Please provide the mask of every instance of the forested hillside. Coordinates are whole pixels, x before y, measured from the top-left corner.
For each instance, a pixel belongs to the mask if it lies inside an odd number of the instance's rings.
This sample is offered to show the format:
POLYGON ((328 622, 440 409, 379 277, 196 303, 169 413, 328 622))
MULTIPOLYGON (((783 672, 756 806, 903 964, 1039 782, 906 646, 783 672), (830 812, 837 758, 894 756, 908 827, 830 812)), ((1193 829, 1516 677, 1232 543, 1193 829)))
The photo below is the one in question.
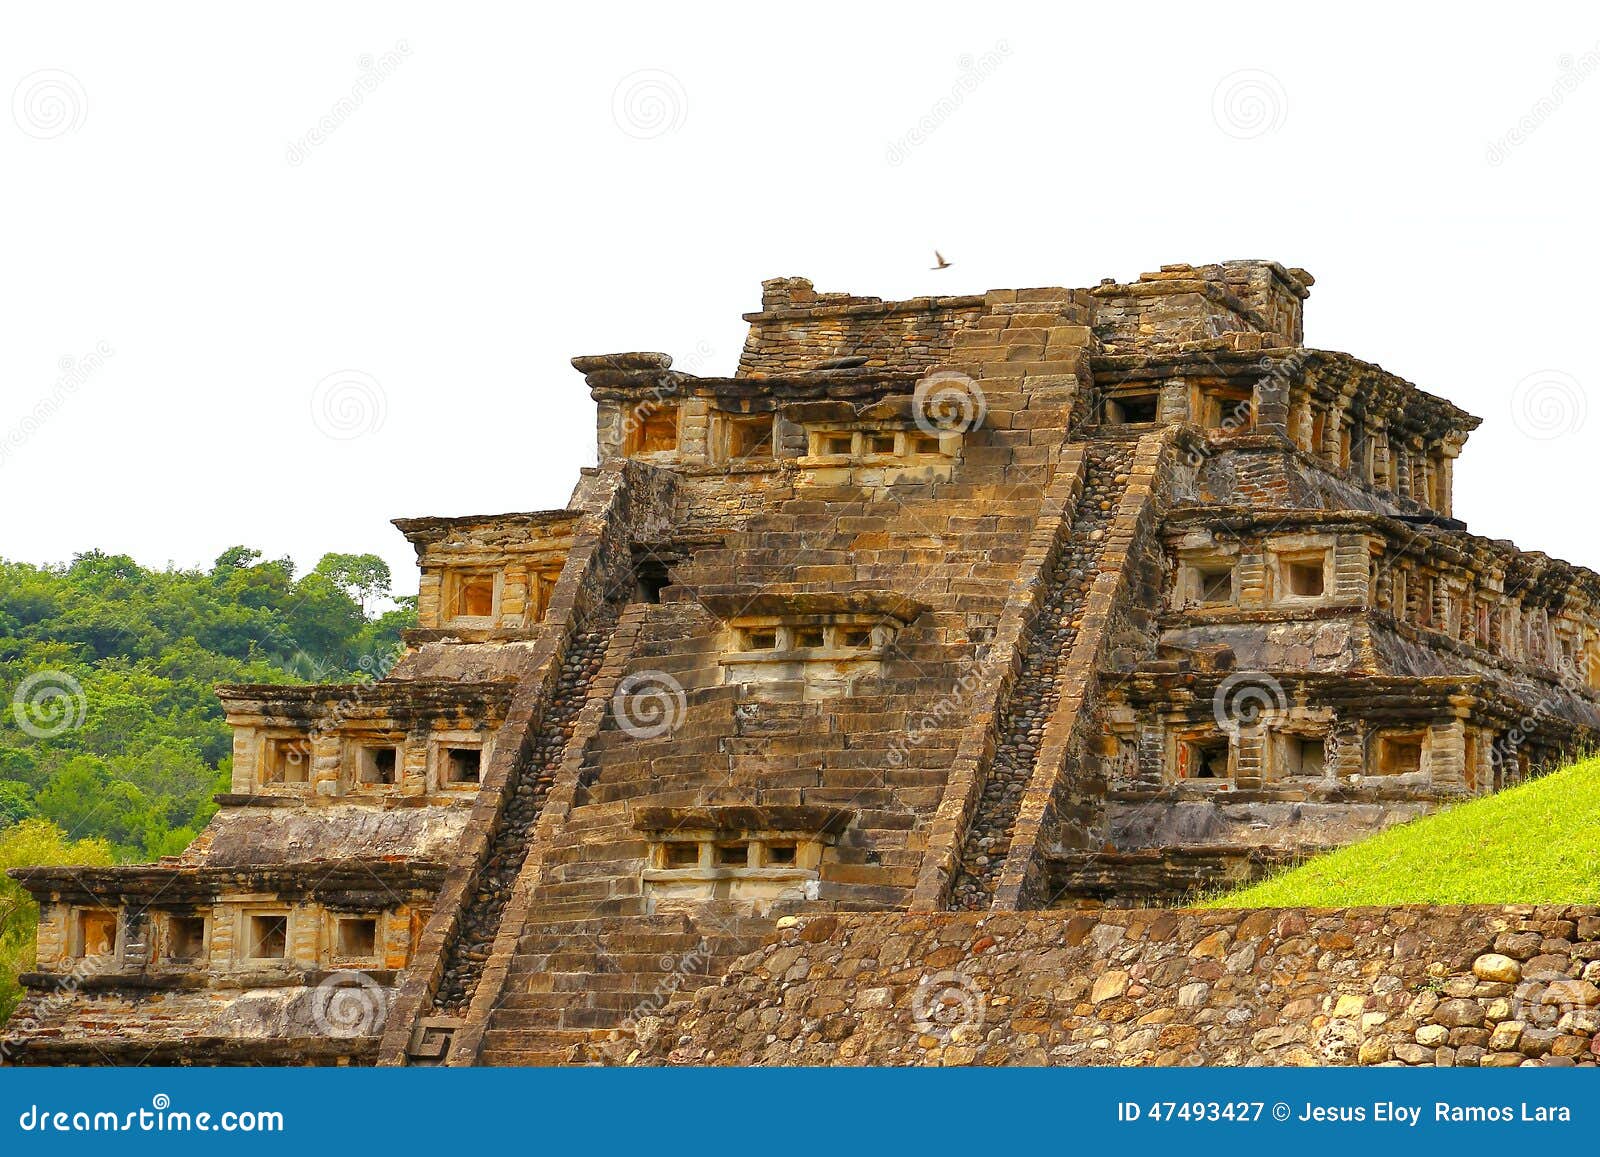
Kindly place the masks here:
POLYGON ((68 840, 103 839, 118 861, 149 859, 180 851, 215 809, 210 796, 227 785, 232 742, 212 688, 220 682, 348 682, 381 674, 392 660, 401 630, 415 620, 409 605, 370 617, 363 608, 388 603, 390 574, 376 556, 329 554, 312 571, 297 578, 292 560, 263 560, 258 552, 238 546, 225 552, 209 570, 149 570, 125 556, 89 552, 58 568, 0 561, 0 801, 0 830, 34 816, 56 824, 68 840))
MULTIPOLYGON (((395 658, 401 630, 415 623, 410 598, 384 614, 368 614, 368 607, 389 603, 390 570, 376 556, 331 554, 298 579, 292 560, 263 560, 257 551, 235 546, 207 570, 148 570, 125 556, 88 552, 62 568, 0 561, 0 842, 0 869, 36 864, 98 864, 144 860, 181 851, 215 810, 211 795, 228 787, 232 742, 212 687, 221 682, 350 682, 380 676, 395 658)), ((0 1023, 20 999, 15 974, 30 965, 37 910, 21 887, 0 874, 0 1023)))

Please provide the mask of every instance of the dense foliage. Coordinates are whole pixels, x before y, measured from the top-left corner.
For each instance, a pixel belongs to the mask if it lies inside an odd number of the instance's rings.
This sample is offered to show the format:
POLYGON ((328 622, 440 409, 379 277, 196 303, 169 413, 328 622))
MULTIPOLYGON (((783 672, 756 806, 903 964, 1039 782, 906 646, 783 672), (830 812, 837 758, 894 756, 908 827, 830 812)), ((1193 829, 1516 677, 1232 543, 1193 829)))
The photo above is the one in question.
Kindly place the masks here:
POLYGON ((215 810, 210 797, 228 784, 231 738, 212 687, 231 682, 345 682, 383 673, 396 650, 399 630, 415 622, 409 605, 369 618, 362 608, 389 595, 389 568, 375 556, 331 554, 298 579, 290 559, 263 560, 259 552, 236 546, 223 553, 210 570, 148 570, 126 556, 89 552, 58 568, 0 561, 0 771, 0 829, 31 817, 49 820, 70 840, 103 839, 119 861, 150 859, 180 851, 215 810))
MULTIPOLYGON (((352 682, 383 674, 397 651, 400 630, 414 624, 413 600, 400 599, 398 609, 368 617, 365 607, 389 597, 389 568, 376 556, 331 554, 299 579, 291 560, 263 560, 257 551, 235 546, 208 570, 147 570, 126 556, 87 552, 61 568, 0 561, 0 805, 0 869, 41 864, 99 865, 179 853, 216 809, 211 796, 228 788, 232 740, 212 688, 220 682, 352 682)), ((31 961, 37 909, 21 887, 0 874, 0 1022, 20 997, 15 977, 31 961)))
POLYGON ((47 820, 29 819, 0 828, 0 1024, 6 1020, 23 995, 16 979, 19 973, 32 966, 35 932, 39 915, 37 905, 23 888, 3 873, 6 868, 45 865, 101 866, 112 863, 111 847, 102 840, 68 841, 59 828, 47 820))

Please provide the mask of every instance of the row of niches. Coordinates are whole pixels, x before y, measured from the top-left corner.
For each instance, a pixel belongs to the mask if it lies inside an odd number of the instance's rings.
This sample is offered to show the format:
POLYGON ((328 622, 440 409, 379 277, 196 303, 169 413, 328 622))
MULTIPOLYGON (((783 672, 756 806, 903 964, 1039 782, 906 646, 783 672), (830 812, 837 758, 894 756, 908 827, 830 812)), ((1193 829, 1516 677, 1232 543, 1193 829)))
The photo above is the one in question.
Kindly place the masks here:
POLYGON ((1245 543, 1185 546, 1182 538, 1174 548, 1173 584, 1168 602, 1172 610, 1226 616, 1229 611, 1344 606, 1385 612, 1404 625, 1445 636, 1512 662, 1550 669, 1571 687, 1600 690, 1600 617, 1580 599, 1566 599, 1557 613, 1485 584, 1480 576, 1464 568, 1432 566, 1405 555, 1391 555, 1382 536, 1359 534, 1285 534, 1245 543))
POLYGON ((821 865, 833 837, 814 833, 780 832, 719 833, 711 832, 679 832, 659 835, 651 845, 643 876, 643 891, 651 911, 660 913, 693 908, 712 900, 730 901, 757 914, 765 914, 773 904, 787 901, 798 902, 816 898, 821 865))
POLYGON ((1453 509, 1453 462, 1461 446, 1441 440, 1427 445, 1392 436, 1386 428, 1349 415, 1332 406, 1301 400, 1289 408, 1288 437, 1298 448, 1351 475, 1366 486, 1407 498, 1447 516, 1453 509))
POLYGON ((242 900, 174 910, 141 909, 137 912, 110 907, 55 905, 40 918, 39 964, 67 969, 82 961, 102 969, 235 972, 275 969, 403 968, 411 950, 412 922, 409 911, 337 911, 317 905, 242 900))
POLYGON ((1427 728, 1386 732, 1370 738, 1369 751, 1352 766, 1330 758, 1331 739, 1327 731, 1270 729, 1262 736, 1248 737, 1211 728, 1172 734, 1169 781, 1181 783, 1194 783, 1226 790, 1239 786, 1242 781, 1253 781, 1262 786, 1296 780, 1359 783, 1364 777, 1379 777, 1393 782, 1428 783, 1425 755, 1429 745, 1427 728), (1260 757, 1252 768, 1246 757, 1252 750, 1260 757))
POLYGON ((1191 423, 1207 430, 1231 433, 1248 433, 1254 429, 1254 403, 1252 390, 1220 385, 1204 386, 1197 383, 1170 389, 1144 383, 1108 389, 1100 395, 1097 418, 1104 425, 1134 425, 1191 423))
POLYGON ((857 657, 864 655, 880 655, 893 641, 897 633, 896 626, 868 618, 840 618, 788 621, 776 618, 748 619, 733 624, 730 639, 734 654, 727 656, 730 661, 748 657, 776 661, 792 657, 806 658, 857 657))
POLYGON ((1250 609, 1274 606, 1321 606, 1336 601, 1336 543, 1288 540, 1268 545, 1264 551, 1230 553, 1217 549, 1180 552, 1170 601, 1174 610, 1239 608, 1250 609))
POLYGON ((1334 727, 1330 716, 1289 718, 1286 713, 1271 713, 1253 726, 1224 728, 1212 725, 1162 727, 1159 735, 1137 737, 1125 728, 1117 738, 1115 787, 1127 789, 1152 780, 1140 763, 1140 750, 1160 753, 1159 782, 1167 786, 1219 792, 1297 787, 1308 789, 1457 789, 1472 793, 1496 790, 1520 781, 1529 773, 1525 758, 1496 758, 1493 731, 1456 723, 1444 725, 1421 723, 1370 728, 1334 727))
POLYGON ((1554 673, 1567 687, 1600 690, 1600 618, 1579 599, 1568 599, 1554 615, 1549 607, 1525 603, 1521 597, 1478 585, 1470 574, 1457 570, 1446 570, 1405 560, 1379 568, 1376 605, 1404 625, 1441 635, 1494 654, 1513 663, 1535 666, 1554 673))
POLYGON ((468 630, 529 630, 544 619, 564 558, 552 558, 533 566, 527 563, 487 563, 436 566, 423 562, 418 601, 418 623, 421 628, 452 628, 468 630))
POLYGON ((747 685, 751 692, 765 699, 813 699, 847 697, 856 693, 864 681, 880 677, 885 656, 897 636, 899 625, 880 618, 840 614, 827 616, 811 615, 792 618, 768 617, 741 618, 730 623, 725 631, 720 662, 727 683, 747 685))
POLYGON ((448 800, 476 794, 486 767, 488 744, 481 732, 439 732, 422 739, 400 732, 363 732, 352 734, 313 734, 282 729, 262 729, 236 733, 234 787, 239 794, 286 794, 344 798, 428 795, 448 800))
MULTIPOLYGON (((1458 440, 1440 439, 1424 445, 1420 440, 1393 435, 1381 421, 1350 414, 1337 406, 1297 394, 1288 408, 1287 434, 1293 445, 1371 488, 1411 499, 1446 516, 1452 510, 1453 462, 1461 447, 1458 440)), ((1102 393, 1097 409, 1098 420, 1107 425, 1133 425, 1190 423, 1217 434, 1251 434, 1257 429, 1254 391, 1241 387, 1179 381, 1166 384, 1139 383, 1114 387, 1102 393)))
POLYGON ((950 466, 961 452, 963 433, 927 430, 910 421, 790 422, 780 413, 745 414, 711 410, 699 402, 675 403, 647 400, 632 407, 617 407, 613 414, 621 436, 611 446, 624 457, 719 466, 768 466, 782 462, 802 468, 872 467, 907 468, 950 466))

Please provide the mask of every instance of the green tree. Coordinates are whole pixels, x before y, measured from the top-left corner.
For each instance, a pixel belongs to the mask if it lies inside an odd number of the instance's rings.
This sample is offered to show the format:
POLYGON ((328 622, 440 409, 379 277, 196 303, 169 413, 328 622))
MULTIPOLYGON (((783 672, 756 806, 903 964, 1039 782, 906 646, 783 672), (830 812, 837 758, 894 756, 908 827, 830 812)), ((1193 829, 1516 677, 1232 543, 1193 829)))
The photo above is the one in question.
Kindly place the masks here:
POLYGON ((31 791, 25 783, 4 780, 0 780, 0 829, 33 817, 36 813, 31 791))
POLYGON ((356 599, 365 616, 368 600, 389 597, 392 579, 390 568, 382 558, 373 554, 357 554, 327 553, 317 564, 314 573, 324 575, 356 599))
MULTIPOLYGON (((87 550, 62 567, 0 561, 0 850, 0 865, 133 862, 181 852, 217 810, 212 796, 229 788, 232 738, 214 691, 216 683, 355 681, 386 670, 403 630, 415 625, 414 600, 401 597, 395 609, 368 619, 362 603, 389 595, 389 570, 373 555, 328 555, 318 569, 297 579, 292 559, 267 559, 251 547, 224 550, 210 570, 146 569, 127 556, 87 550), (65 691, 59 727, 24 726, 10 701, 27 680, 43 672, 65 691)), ((35 915, 13 883, 0 877, 0 1018, 16 1001, 15 972, 31 960, 35 915)))
POLYGON ((70 841, 58 827, 43 819, 27 819, 0 830, 0 1024, 9 1016, 23 996, 16 976, 33 967, 35 936, 39 915, 37 906, 21 885, 4 874, 5 869, 43 865, 104 866, 113 863, 112 849, 101 839, 70 841))
POLYGON ((120 859, 156 858, 208 821, 231 750, 231 738, 213 689, 218 682, 352 682, 386 671, 404 630, 415 624, 414 600, 400 598, 396 609, 368 619, 356 598, 388 595, 390 579, 382 560, 367 554, 328 555, 319 568, 297 579, 292 559, 265 559, 256 549, 240 545, 223 552, 209 571, 144 569, 128 556, 88 550, 59 567, 0 562, 0 706, 31 677, 44 671, 82 694, 67 698, 71 725, 44 733, 21 726, 11 710, 0 711, 0 828, 37 815, 52 818, 74 836, 106 838, 120 859))
POLYGON ((261 557, 261 551, 240 545, 231 547, 219 555, 214 564, 214 570, 229 570, 245 568, 254 565, 261 557))

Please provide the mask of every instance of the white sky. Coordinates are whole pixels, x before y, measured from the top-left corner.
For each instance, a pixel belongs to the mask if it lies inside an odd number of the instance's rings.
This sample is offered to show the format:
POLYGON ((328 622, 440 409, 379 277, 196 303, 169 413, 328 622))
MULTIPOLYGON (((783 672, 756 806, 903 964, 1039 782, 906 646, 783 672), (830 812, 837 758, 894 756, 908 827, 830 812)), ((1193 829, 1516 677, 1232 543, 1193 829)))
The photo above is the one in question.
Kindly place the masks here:
POLYGON ((248 17, 230 5, 10 4, 0 16, 0 223, 0 555, 43 563, 95 546, 155 564, 206 564, 233 542, 312 565, 325 550, 381 552, 396 567, 397 591, 415 590, 412 555, 390 517, 561 507, 593 450, 592 406, 571 355, 661 349, 698 372, 730 373, 763 276, 809 275, 820 288, 892 297, 1129 279, 1162 263, 1265 256, 1315 273, 1307 341, 1374 360, 1485 418, 1458 468, 1457 512, 1476 530, 1600 568, 1600 547, 1589 516, 1600 415, 1585 399, 1600 383, 1594 330, 1600 22, 1591 6, 1521 5, 1512 20, 1344 3, 1317 19, 1287 4, 705 6, 692 20, 680 6, 279 3, 248 17), (404 46, 399 62, 318 145, 304 138, 365 75, 360 61, 404 46), (314 420, 318 382, 345 369, 364 374, 351 412, 314 420), (102 341, 114 352, 75 391, 57 392, 61 358, 84 359, 102 341), (618 98, 639 73, 665 106, 618 98), (61 404, 42 423, 24 419, 56 390, 61 404), (955 264, 929 271, 935 245, 955 264), (359 437, 327 435, 353 418, 359 437), (959 108, 933 111, 955 89, 959 108))

